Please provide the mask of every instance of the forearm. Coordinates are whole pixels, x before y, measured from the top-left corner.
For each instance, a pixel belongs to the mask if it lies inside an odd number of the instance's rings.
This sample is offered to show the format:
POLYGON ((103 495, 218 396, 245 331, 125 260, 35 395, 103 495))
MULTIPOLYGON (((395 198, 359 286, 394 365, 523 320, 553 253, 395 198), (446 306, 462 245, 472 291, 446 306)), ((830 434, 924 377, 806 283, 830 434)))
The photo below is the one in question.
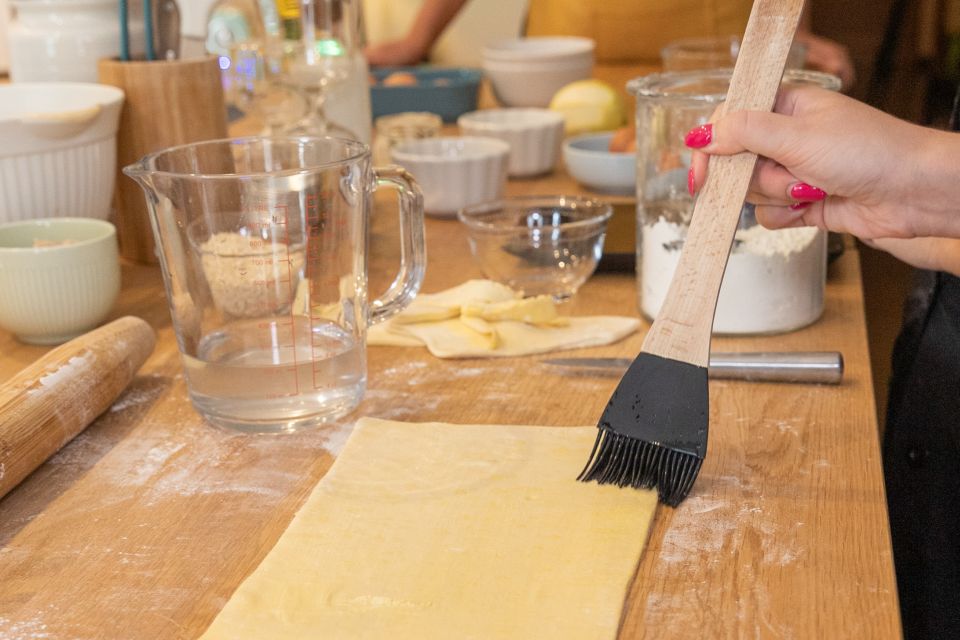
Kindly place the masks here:
POLYGON ((942 271, 960 277, 960 239, 952 238, 919 237, 910 239, 896 238, 881 238, 863 241, 868 245, 887 252, 904 262, 920 269, 942 271))
POLYGON ((425 0, 407 36, 408 40, 419 48, 425 57, 435 42, 450 22, 455 18, 459 11, 468 0, 425 0))
POLYGON ((949 273, 960 278, 960 239, 948 238, 950 239, 941 239, 935 250, 937 255, 936 260, 939 270, 949 273))
POLYGON ((907 178, 905 203, 913 215, 916 235, 960 238, 960 134, 932 129, 924 129, 912 146, 904 147, 905 174, 907 178), (910 163, 910 155, 918 157, 916 163, 910 163), (918 150, 915 154, 910 154, 909 149, 918 150))

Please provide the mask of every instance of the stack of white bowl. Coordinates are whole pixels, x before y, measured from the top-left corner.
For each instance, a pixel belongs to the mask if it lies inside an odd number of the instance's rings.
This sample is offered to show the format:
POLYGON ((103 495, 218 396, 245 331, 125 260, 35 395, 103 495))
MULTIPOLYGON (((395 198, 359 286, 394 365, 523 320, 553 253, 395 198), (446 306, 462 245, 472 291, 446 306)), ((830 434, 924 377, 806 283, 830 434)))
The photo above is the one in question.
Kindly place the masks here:
POLYGON ((572 36, 544 36, 506 39, 488 44, 483 49, 482 55, 484 71, 490 82, 497 100, 504 106, 523 107, 547 107, 556 92, 566 84, 590 77, 593 69, 595 43, 592 39, 572 36))

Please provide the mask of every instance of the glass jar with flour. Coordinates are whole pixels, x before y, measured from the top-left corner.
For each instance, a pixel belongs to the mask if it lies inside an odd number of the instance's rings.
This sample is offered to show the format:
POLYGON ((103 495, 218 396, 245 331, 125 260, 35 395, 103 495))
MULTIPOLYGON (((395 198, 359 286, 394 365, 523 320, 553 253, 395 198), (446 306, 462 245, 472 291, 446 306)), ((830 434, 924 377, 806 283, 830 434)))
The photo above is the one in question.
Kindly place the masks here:
MULTIPOLYGON (((691 153, 684 143, 684 135, 691 129, 706 122, 725 97, 731 69, 654 74, 630 81, 627 88, 637 97, 637 282, 640 311, 649 319, 655 318, 665 297, 682 249, 694 207, 694 198, 688 193, 687 176, 691 153)), ((757 225, 752 206, 745 204, 724 276, 714 320, 714 332, 724 334, 759 334, 791 331, 814 322, 822 315, 827 258, 827 233, 812 226, 772 231, 757 225)), ((828 74, 789 70, 784 77, 784 84, 813 84, 837 91, 840 80, 828 74)))

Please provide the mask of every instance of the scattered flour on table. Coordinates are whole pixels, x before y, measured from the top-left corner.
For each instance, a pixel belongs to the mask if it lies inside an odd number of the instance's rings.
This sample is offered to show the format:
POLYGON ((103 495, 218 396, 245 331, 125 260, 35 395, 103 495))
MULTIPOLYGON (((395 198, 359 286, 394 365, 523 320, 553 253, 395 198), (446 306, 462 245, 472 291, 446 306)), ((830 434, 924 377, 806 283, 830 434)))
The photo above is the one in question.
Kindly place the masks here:
POLYGON ((166 390, 166 386, 162 385, 157 385, 149 388, 128 388, 108 410, 112 413, 121 412, 127 409, 152 402, 157 398, 166 390))
POLYGON ((11 620, 4 617, 0 617, 0 640, 24 640, 52 638, 54 636, 49 632, 46 624, 36 619, 32 620, 18 621, 11 620))
POLYGON ((397 364, 381 371, 376 375, 388 380, 404 380, 408 386, 416 386, 423 383, 427 379, 432 377, 427 363, 420 361, 408 361, 401 364, 397 364))
MULTIPOLYGON (((762 487, 753 485, 745 469, 744 473, 701 477, 699 486, 672 515, 656 557, 656 563, 670 566, 667 570, 673 573, 694 572, 690 579, 700 575, 700 568, 729 562, 731 556, 738 557, 745 552, 746 559, 753 557, 766 566, 785 567, 803 560, 805 551, 794 546, 797 539, 796 530, 805 525, 801 522, 777 523, 766 513, 762 487)), ((702 606, 691 593, 672 595, 650 593, 645 604, 648 623, 669 619, 692 606, 702 606)), ((740 589, 743 606, 762 612, 769 605, 769 595, 755 578, 757 568, 750 562, 737 563, 736 584, 730 587, 740 589)))
POLYGON ((89 464, 91 460, 97 460, 113 447, 113 442, 92 435, 85 430, 72 439, 70 443, 59 451, 46 462, 49 464, 71 466, 89 464))
POLYGON ((353 430, 354 423, 345 423, 341 424, 336 424, 326 428, 321 432, 323 448, 334 456, 338 455, 346 443, 353 430))
POLYGON ((137 465, 130 465, 128 472, 127 481, 135 485, 143 485, 156 473, 162 468, 173 455, 182 449, 185 445, 181 443, 160 443, 147 451, 146 455, 142 457, 137 465))
POLYGON ((494 362, 485 367, 468 366, 453 360, 448 361, 441 361, 445 366, 440 367, 432 366, 422 361, 410 361, 394 365, 377 373, 385 379, 393 381, 401 380, 411 387, 426 383, 443 381, 451 379, 463 379, 479 377, 492 372, 500 373, 504 376, 516 374, 516 366, 498 366, 494 362))
POLYGON ((120 476, 121 482, 138 481, 148 487, 147 504, 153 504, 172 496, 187 497, 216 494, 231 494, 240 493, 275 498, 284 497, 297 483, 300 474, 285 469, 283 463, 283 444, 269 437, 229 435, 225 438, 218 432, 199 434, 204 443, 196 445, 183 454, 170 459, 180 450, 160 442, 141 455, 135 465, 145 468, 146 472, 132 478, 120 476), (221 469, 243 468, 244 472, 239 477, 234 473, 217 473, 221 469))

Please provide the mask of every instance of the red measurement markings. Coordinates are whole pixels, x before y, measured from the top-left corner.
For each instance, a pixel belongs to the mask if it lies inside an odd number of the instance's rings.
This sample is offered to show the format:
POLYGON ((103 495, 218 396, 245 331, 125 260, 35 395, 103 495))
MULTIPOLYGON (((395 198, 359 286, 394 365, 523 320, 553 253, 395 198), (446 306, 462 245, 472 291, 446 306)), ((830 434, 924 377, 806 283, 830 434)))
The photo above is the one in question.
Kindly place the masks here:
MULTIPOLYGON (((307 230, 305 242, 306 273, 312 290, 319 285, 317 279, 320 275, 317 268, 319 259, 323 252, 323 234, 327 227, 326 212, 323 204, 329 200, 329 195, 326 191, 322 191, 318 194, 312 193, 306 195, 306 212, 307 230)), ((311 294, 306 297, 309 301, 307 312, 310 336, 312 386, 315 390, 319 388, 317 377, 318 373, 317 368, 318 357, 313 329, 318 318, 314 313, 314 307, 311 294)))
MULTIPOLYGON (((253 265, 267 268, 263 269, 276 277, 258 278, 253 284, 264 288, 263 314, 274 308, 276 299, 294 300, 294 286, 293 261, 291 256, 287 209, 286 205, 275 205, 272 211, 263 203, 251 210, 259 214, 258 218, 250 223, 251 228, 265 231, 270 239, 254 238, 249 239, 249 247, 255 251, 271 250, 253 259, 253 265), (282 235, 275 231, 276 226, 283 229, 282 235), (285 294, 280 291, 285 287, 285 294)), ((292 397, 300 394, 299 383, 295 320, 292 309, 289 317, 259 322, 261 348, 274 352, 276 361, 284 361, 283 352, 289 348, 291 360, 289 365, 274 368, 266 374, 271 377, 292 375, 292 388, 289 392, 267 394, 270 398, 292 397)))
MULTIPOLYGON (((285 254, 285 260, 287 264, 286 273, 286 279, 281 282, 287 286, 286 299, 293 301, 295 297, 294 284, 293 263, 290 249, 291 245, 287 206, 278 203, 275 207, 270 219, 272 225, 283 227, 283 241, 285 254)), ((291 307, 289 320, 290 342, 294 387, 294 392, 288 395, 299 395, 300 391, 298 370, 296 325, 294 316, 295 310, 291 307)))

